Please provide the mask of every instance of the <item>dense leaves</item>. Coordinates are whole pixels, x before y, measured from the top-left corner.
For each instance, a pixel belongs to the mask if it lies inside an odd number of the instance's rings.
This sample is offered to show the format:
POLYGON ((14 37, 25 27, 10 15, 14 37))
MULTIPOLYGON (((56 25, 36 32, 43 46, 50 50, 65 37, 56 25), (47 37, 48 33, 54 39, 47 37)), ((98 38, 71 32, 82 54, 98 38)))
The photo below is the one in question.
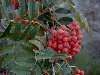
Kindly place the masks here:
MULTIPOLYGON (((6 46, 0 50, 0 56, 4 56, 4 59, 2 63, 2 68, 6 68, 8 72, 12 72, 16 74, 17 75, 41 75, 45 73, 46 72, 51 73, 52 70, 51 69, 56 66, 59 70, 54 69, 55 71, 56 72, 61 73, 64 75, 71 74, 71 70, 69 68, 69 64, 67 63, 65 63, 65 58, 67 58, 69 57, 67 53, 62 52, 60 53, 56 53, 53 49, 48 47, 47 45, 49 37, 50 35, 51 37, 50 27, 51 29, 55 29, 59 28, 59 25, 63 25, 61 24, 67 25, 69 24, 76 19, 77 20, 82 24, 80 26, 83 28, 88 28, 88 24, 87 21, 83 15, 83 13, 79 10, 74 7, 76 5, 71 1, 73 0, 17 0, 17 1, 10 4, 10 0, 2 0, 2 5, 5 13, 6 13, 8 20, 7 18, 8 25, 7 23, 7 28, 2 32, 0 34, 0 38, 2 38, 11 39, 11 40, 13 43, 6 46), (71 16, 67 16, 72 14, 70 9, 62 8, 57 8, 54 12, 53 8, 56 8, 56 4, 60 2, 60 3, 65 2, 67 2, 71 7, 75 9, 77 13, 77 17, 71 16), (67 15, 57 20, 56 16, 55 18, 56 13, 63 14, 67 15), (9 6, 11 5, 13 9, 13 12, 9 11, 9 6), (58 66, 56 63, 56 62, 59 64, 58 66), (17 5, 15 4, 16 2, 17 4, 17 5), (54 64, 54 66, 51 65, 54 64), (15 8, 16 6, 16 10, 15 8), (59 60, 56 60, 57 59, 59 60), (59 62, 60 61, 62 62, 59 62)), ((2 19, 2 14, 0 10, 0 19, 2 19)), ((11 0, 14 1, 16 0, 11 0)))

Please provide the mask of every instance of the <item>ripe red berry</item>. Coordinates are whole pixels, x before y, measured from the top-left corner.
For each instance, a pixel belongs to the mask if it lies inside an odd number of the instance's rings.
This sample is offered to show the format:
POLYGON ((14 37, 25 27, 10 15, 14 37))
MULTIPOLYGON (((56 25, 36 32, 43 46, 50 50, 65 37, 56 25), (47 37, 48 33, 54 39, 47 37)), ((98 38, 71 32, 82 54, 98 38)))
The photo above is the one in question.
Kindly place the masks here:
POLYGON ((80 40, 82 39, 82 35, 77 35, 77 39, 80 40))
POLYGON ((15 2, 14 5, 14 10, 20 9, 19 8, 19 2, 15 2))
POLYGON ((75 30, 80 30, 80 26, 78 25, 76 25, 75 28, 75 30))
POLYGON ((82 70, 81 69, 80 75, 84 75, 84 71, 82 70))
POLYGON ((68 48, 64 48, 63 47, 62 52, 68 52, 68 48))
POLYGON ((58 44, 58 49, 63 49, 63 45, 62 44, 58 44))
POLYGON ((72 38, 70 38, 74 41, 77 41, 77 37, 76 36, 72 36, 72 38))
POLYGON ((75 20, 73 23, 72 21, 72 26, 77 26, 78 24, 75 20))
POLYGON ((69 49, 71 48, 71 47, 68 42, 64 42, 63 45, 65 47, 69 49))
POLYGON ((57 48, 57 42, 55 42, 52 44, 52 48, 55 49, 57 48))
POLYGON ((63 40, 65 42, 69 41, 68 40, 68 37, 64 37, 63 40))
POLYGON ((52 30, 50 31, 52 36, 57 36, 57 31, 56 30, 52 30))
POLYGON ((69 33, 66 31, 64 31, 62 35, 66 37, 67 36, 69 36, 69 33))
POLYGON ((58 35, 57 38, 61 40, 63 37, 62 35, 58 35))
POLYGON ((73 36, 76 35, 76 31, 72 31, 69 33, 73 36))
POLYGON ((72 31, 76 29, 74 28, 76 27, 72 26, 68 28, 72 31))
POLYGON ((57 32, 58 34, 62 34, 64 31, 61 29, 60 28, 57 32))
POLYGON ((78 35, 82 34, 82 32, 83 31, 79 30, 77 32, 78 35))
POLYGON ((76 69, 76 73, 80 73, 82 71, 78 69, 77 71, 76 69))
POLYGON ((80 50, 81 48, 81 46, 79 45, 75 47, 80 50))
POLYGON ((66 30, 66 26, 64 25, 63 24, 60 28, 63 30, 66 30))
POLYGON ((52 41, 49 41, 48 46, 49 47, 53 46, 52 45, 52 41))
POLYGON ((58 44, 62 44, 64 42, 62 40, 58 40, 58 44))

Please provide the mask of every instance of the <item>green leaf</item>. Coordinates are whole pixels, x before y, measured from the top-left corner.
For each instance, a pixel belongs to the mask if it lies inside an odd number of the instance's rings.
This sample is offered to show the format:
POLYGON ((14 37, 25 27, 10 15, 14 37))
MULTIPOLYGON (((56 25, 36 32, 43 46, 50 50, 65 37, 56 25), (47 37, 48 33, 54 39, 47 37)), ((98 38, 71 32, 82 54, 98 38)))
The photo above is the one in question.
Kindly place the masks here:
POLYGON ((35 26, 37 27, 32 28, 28 34, 30 37, 30 39, 34 38, 35 36, 38 32, 40 28, 40 26, 35 26))
POLYGON ((23 75, 30 74, 30 72, 28 68, 21 66, 15 65, 17 66, 14 66, 10 72, 16 73, 18 75, 23 75))
POLYGON ((46 59, 51 59, 54 54, 55 54, 54 50, 50 49, 51 50, 37 50, 39 51, 33 50, 35 53, 39 53, 39 54, 35 56, 36 61, 37 60, 46 59))
POLYGON ((66 53, 58 53, 54 55, 53 58, 54 59, 55 58, 59 58, 64 59, 68 57, 68 54, 66 53))
POLYGON ((36 75, 42 75, 42 71, 40 65, 38 64, 36 64, 34 68, 34 69, 36 73, 36 75))
POLYGON ((39 41, 35 40, 30 40, 28 41, 35 45, 41 50, 41 49, 45 49, 44 48, 43 44, 39 41))
MULTIPOLYGON (((29 15, 30 19, 34 19, 35 17, 35 1, 33 0, 28 0, 28 7, 29 15)), ((38 8, 37 7, 37 9, 38 9, 38 8)))
POLYGON ((24 18, 25 10, 25 0, 18 0, 20 5, 18 12, 19 17, 22 19, 24 18))
POLYGON ((21 24, 17 25, 14 29, 14 31, 12 37, 14 40, 15 41, 16 41, 20 40, 21 34, 20 36, 22 25, 23 24, 21 24))
POLYGON ((15 64, 19 65, 20 66, 28 67, 28 68, 33 66, 34 65, 36 61, 34 59, 26 57, 17 57, 16 62, 15 60, 15 64))
POLYGON ((2 63, 2 67, 1 65, 2 68, 6 67, 14 61, 15 55, 16 54, 11 54, 7 56, 2 63))
POLYGON ((66 64, 63 64, 62 67, 63 71, 62 69, 62 74, 65 75, 70 75, 71 74, 71 70, 69 68, 66 64))
POLYGON ((21 39, 24 39, 30 30, 31 28, 31 24, 29 24, 28 27, 26 27, 21 37, 21 39))
POLYGON ((9 16, 8 6, 9 4, 9 0, 0 0, 2 1, 2 5, 6 15, 9 16))
POLYGON ((70 24, 73 20, 72 18, 68 17, 63 17, 61 18, 57 21, 64 25, 70 24))
POLYGON ((11 21, 8 25, 8 26, 2 34, 1 34, 0 38, 3 38, 9 35, 10 34, 11 26, 12 28, 12 24, 11 21))
POLYGON ((45 40, 45 36, 35 36, 36 39, 40 41, 41 41, 44 45, 46 41, 45 40))
POLYGON ((67 14, 71 13, 71 11, 67 9, 63 8, 59 8, 55 10, 56 13, 63 14, 67 14))
POLYGON ((16 47, 16 45, 12 44, 14 45, 8 45, 4 47, 6 48, 4 48, 0 51, 0 55, 1 55, 14 51, 16 47))
POLYGON ((20 50, 25 54, 27 54, 25 55, 31 58, 35 56, 34 55, 33 48, 31 48, 27 46, 26 46, 23 44, 19 44, 19 48, 20 46, 19 50, 20 50))

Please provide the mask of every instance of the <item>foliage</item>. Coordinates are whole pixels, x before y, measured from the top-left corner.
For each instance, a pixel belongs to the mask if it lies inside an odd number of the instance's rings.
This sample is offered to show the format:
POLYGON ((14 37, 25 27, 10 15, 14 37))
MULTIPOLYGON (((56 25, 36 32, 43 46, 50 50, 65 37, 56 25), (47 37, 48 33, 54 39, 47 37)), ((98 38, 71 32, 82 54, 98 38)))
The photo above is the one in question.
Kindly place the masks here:
MULTIPOLYGON (((54 0, 56 1, 50 0, 43 0, 39 2, 34 0, 20 0, 16 1, 19 2, 19 6, 11 12, 8 9, 10 5, 11 5, 10 0, 2 0, 2 5, 5 13, 8 19, 6 22, 8 22, 7 27, 2 33, 1 31, 0 38, 5 38, 13 41, 14 43, 3 47, 0 51, 0 56, 5 56, 1 66, 2 68, 6 68, 8 72, 12 73, 16 73, 16 75, 24 75, 28 74, 41 75, 47 72, 51 73, 52 65, 54 65, 54 67, 58 67, 54 70, 59 73, 63 73, 63 75, 70 74, 71 74, 72 70, 68 67, 70 67, 69 64, 64 63, 66 62, 64 58, 66 58, 69 56, 65 53, 57 53, 53 50, 52 49, 48 49, 47 46, 48 39, 47 38, 51 35, 47 35, 50 34, 46 32, 50 31, 50 27, 58 27, 62 24, 66 24, 67 25, 71 23, 73 21, 78 20, 82 28, 86 28, 89 29, 87 21, 84 17, 83 13, 77 8, 76 8, 74 3, 70 0, 54 0), (73 16, 75 19, 69 16, 63 17, 58 20, 56 19, 52 16, 52 12, 53 12, 61 14, 67 14, 71 15, 72 14, 70 9, 60 8, 56 8, 56 4, 63 3, 63 2, 67 2, 70 6, 72 8, 74 8, 77 14, 77 16, 73 16), (57 63, 59 64, 59 67, 56 63, 56 66, 54 62, 56 57, 62 59, 59 61, 58 59, 57 63), (56 9, 57 10, 53 11, 51 10, 54 6, 56 9), (55 23, 55 26, 51 26, 54 25, 55 23), (59 69, 59 70, 55 70, 57 69, 59 69), (11 16, 12 14, 12 18, 11 16), (49 27, 48 25, 49 23, 49 27), (81 25, 82 24, 84 25, 81 25), (46 65, 47 64, 49 65, 46 65)), ((0 19, 2 19, 2 15, 0 11, 0 19)), ((13 3, 12 5, 14 9, 16 7, 13 3)))

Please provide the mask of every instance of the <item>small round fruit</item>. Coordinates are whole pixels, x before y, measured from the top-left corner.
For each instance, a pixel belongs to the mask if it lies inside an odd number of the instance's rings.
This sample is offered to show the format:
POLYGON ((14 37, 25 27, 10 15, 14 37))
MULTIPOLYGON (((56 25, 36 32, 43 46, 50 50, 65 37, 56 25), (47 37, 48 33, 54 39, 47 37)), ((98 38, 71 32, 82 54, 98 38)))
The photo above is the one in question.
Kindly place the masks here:
POLYGON ((50 31, 52 36, 57 36, 57 31, 56 30, 52 30, 50 31))
POLYGON ((66 26, 64 25, 63 24, 60 28, 63 30, 66 30, 66 26))
POLYGON ((58 44, 58 49, 63 49, 63 45, 62 44, 58 44))
POLYGON ((61 29, 60 28, 57 32, 58 34, 62 34, 64 31, 61 29))

